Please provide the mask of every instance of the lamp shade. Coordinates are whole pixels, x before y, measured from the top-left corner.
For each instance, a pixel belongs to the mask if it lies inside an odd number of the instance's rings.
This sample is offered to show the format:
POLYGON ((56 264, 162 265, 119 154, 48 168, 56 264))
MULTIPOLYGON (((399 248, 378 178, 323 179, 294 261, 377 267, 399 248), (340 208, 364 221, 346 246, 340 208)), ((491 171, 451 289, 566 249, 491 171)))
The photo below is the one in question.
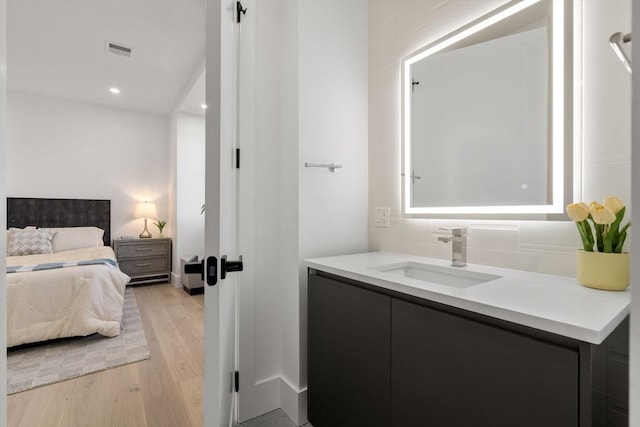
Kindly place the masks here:
POLYGON ((137 218, 157 218, 157 212, 156 208, 155 203, 147 202, 137 202, 134 216, 137 218))

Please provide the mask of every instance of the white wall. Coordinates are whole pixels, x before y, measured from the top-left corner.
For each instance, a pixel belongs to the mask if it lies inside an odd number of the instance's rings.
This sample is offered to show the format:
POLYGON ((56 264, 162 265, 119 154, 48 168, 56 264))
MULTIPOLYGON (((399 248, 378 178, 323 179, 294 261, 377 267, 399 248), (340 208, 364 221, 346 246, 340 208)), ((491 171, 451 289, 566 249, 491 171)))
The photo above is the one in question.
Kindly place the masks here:
POLYGON ((169 118, 168 153, 168 173, 169 179, 167 199, 168 207, 168 218, 166 228, 167 232, 172 236, 172 266, 171 283, 177 287, 181 287, 180 278, 175 276, 179 274, 179 260, 176 249, 176 240, 178 232, 176 219, 178 206, 177 205, 177 152, 178 148, 177 123, 178 114, 174 112, 169 118), (178 264, 175 263, 178 259, 178 264))
MULTIPOLYGON (((469 227, 468 262, 570 276, 575 276, 575 252, 580 243, 573 222, 503 221, 428 219, 404 217, 401 212, 400 89, 400 61, 402 57, 437 39, 505 2, 501 0, 479 0, 471 2, 462 0, 438 1, 380 0, 369 4, 369 250, 385 250, 447 259, 452 255, 450 246, 437 242, 436 234, 439 227, 456 225, 469 227), (373 227, 373 215, 376 207, 391 207, 391 228, 377 228, 373 227)), ((583 200, 603 199, 606 195, 615 194, 630 206, 630 78, 607 44, 610 34, 619 31, 630 32, 630 0, 593 0, 584 3, 583 40, 584 45, 583 136, 583 200)))
POLYGON ((175 227, 173 233, 173 278, 178 286, 180 285, 180 258, 204 255, 204 215, 200 214, 205 195, 205 118, 179 112, 176 116, 176 162, 174 166, 176 170, 176 192, 174 213, 175 227))
MULTIPOLYGON (((10 91, 8 98, 8 140, 7 195, 19 197, 83 198, 111 199, 111 238, 123 235, 137 236, 143 230, 143 220, 133 218, 136 201, 145 200, 155 201, 160 219, 168 219, 167 195, 169 183, 168 144, 169 123, 166 117, 10 91)), ((157 236, 158 229, 149 221, 149 231, 157 236)))
MULTIPOLYGON (((6 166, 7 162, 6 151, 7 134, 6 125, 7 121, 6 108, 7 47, 6 38, 7 19, 6 10, 6 2, 0 1, 0 224, 6 224, 6 171, 6 166)), ((6 379, 6 333, 6 274, 0 274, 0 350, 0 378, 6 379)), ((6 426, 7 419, 6 390, 6 380, 0 381, 0 426, 6 426)), ((0 239, 0 253, 6 253, 6 239, 0 239)), ((0 271, 5 272, 6 257, 0 257, 0 271)))
MULTIPOLYGON (((324 1, 303 1, 299 3, 299 40, 298 44, 299 66, 298 88, 299 124, 298 142, 299 204, 299 256, 301 261, 308 258, 362 252, 367 251, 367 119, 367 82, 368 58, 367 47, 368 1, 324 1), (319 163, 336 163, 345 166, 333 173, 326 169, 304 168, 304 162, 319 163)), ((299 363, 300 367, 298 383, 303 389, 307 386, 307 269, 303 266, 300 270, 299 305, 299 363)))
POLYGON ((257 392, 278 382, 276 401, 267 402, 281 407, 298 425, 306 421, 306 303, 307 294, 306 269, 298 262, 306 258, 367 251, 367 1, 312 0, 256 2, 255 35, 245 27, 243 35, 255 38, 255 149, 242 159, 249 169, 254 164, 253 188, 254 216, 247 216, 249 226, 241 224, 241 230, 253 230, 255 254, 247 257, 247 269, 255 269, 255 284, 248 284, 250 270, 242 274, 241 299, 254 298, 255 318, 240 319, 241 340, 243 331, 254 334, 254 364, 240 349, 241 381, 247 371, 257 392), (339 163, 345 167, 332 174, 326 169, 306 169, 304 162, 339 163), (250 267, 249 259, 256 260, 250 267))
POLYGON ((631 192, 631 77, 606 42, 614 32, 631 33, 631 0, 598 0, 584 2, 584 20, 583 24, 584 50, 584 79, 583 160, 584 164, 583 177, 585 199, 601 198, 614 191, 618 191, 622 199, 630 204, 631 192))

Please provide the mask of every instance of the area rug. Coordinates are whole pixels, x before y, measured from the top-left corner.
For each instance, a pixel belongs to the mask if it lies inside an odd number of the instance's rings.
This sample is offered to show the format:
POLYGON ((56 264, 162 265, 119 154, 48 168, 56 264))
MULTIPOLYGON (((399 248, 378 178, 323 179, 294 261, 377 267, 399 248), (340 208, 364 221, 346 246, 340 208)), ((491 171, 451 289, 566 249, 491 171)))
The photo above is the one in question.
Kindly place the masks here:
POLYGON ((150 358, 150 354, 132 287, 126 288, 123 319, 121 324, 122 330, 118 337, 109 338, 96 334, 85 337, 71 338, 8 351, 7 360, 7 391, 11 394, 54 383, 150 358))

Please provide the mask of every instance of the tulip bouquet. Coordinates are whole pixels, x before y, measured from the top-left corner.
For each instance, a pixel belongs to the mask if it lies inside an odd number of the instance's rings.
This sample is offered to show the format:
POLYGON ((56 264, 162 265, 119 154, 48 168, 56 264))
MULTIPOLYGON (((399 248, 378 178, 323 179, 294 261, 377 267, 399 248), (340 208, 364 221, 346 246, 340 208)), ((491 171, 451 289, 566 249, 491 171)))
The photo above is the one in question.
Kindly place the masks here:
POLYGON ((588 252, 594 251, 608 253, 621 253, 625 241, 627 236, 627 231, 631 225, 630 221, 620 228, 626 209, 624 204, 616 197, 606 197, 603 204, 593 201, 589 206, 582 202, 567 205, 567 214, 576 224, 582 241, 584 250, 588 252))

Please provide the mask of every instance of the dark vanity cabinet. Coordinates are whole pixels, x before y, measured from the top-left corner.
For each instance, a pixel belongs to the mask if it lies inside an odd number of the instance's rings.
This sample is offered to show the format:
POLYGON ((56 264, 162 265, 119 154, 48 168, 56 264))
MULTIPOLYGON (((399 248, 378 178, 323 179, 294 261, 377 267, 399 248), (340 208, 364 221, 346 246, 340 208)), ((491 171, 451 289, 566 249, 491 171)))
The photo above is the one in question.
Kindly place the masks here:
POLYGON ((463 426, 578 427, 579 374, 579 352, 574 350, 416 304, 394 299, 392 307, 392 409, 394 425, 463 426))
POLYGON ((354 426, 381 427, 390 425, 390 333, 391 297, 354 286, 347 286, 337 281, 319 276, 314 276, 309 288, 309 316, 308 320, 309 336, 313 338, 309 342, 309 401, 314 403, 309 408, 309 418, 314 427, 331 426, 354 426))
POLYGON ((599 346, 409 296, 318 271, 310 270, 308 299, 309 391, 309 420, 314 427, 428 426, 433 427, 517 427, 627 426, 628 372, 628 318, 599 346))

